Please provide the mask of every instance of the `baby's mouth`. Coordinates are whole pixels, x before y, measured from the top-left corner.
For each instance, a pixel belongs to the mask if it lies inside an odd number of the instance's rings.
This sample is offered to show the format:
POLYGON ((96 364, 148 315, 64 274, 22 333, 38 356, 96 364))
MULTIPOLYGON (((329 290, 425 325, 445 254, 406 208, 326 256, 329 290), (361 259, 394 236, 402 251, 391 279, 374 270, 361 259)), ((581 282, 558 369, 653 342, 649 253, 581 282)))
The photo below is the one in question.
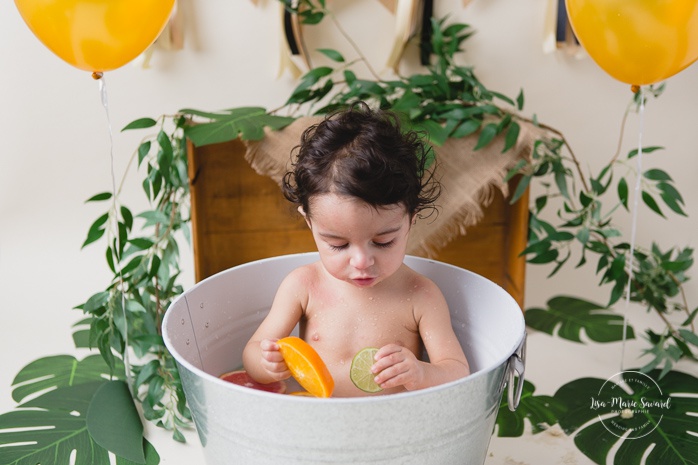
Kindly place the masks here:
POLYGON ((351 281, 356 285, 360 287, 367 287, 371 285, 375 282, 376 278, 374 277, 361 277, 357 278, 352 278, 351 281))

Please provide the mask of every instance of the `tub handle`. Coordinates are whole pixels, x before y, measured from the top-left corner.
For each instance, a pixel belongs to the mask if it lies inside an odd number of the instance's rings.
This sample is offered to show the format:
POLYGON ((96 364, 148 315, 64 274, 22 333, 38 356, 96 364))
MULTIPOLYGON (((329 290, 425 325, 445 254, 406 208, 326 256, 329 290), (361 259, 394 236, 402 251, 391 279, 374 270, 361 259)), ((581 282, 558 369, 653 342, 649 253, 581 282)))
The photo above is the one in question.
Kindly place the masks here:
POLYGON ((508 407, 510 411, 515 411, 519 404, 524 383, 524 378, 526 351, 526 333, 524 333, 524 337, 521 343, 515 352, 510 357, 508 365, 508 389, 507 393, 508 397, 508 407), (516 384, 515 381, 516 375, 518 375, 518 381, 516 384))

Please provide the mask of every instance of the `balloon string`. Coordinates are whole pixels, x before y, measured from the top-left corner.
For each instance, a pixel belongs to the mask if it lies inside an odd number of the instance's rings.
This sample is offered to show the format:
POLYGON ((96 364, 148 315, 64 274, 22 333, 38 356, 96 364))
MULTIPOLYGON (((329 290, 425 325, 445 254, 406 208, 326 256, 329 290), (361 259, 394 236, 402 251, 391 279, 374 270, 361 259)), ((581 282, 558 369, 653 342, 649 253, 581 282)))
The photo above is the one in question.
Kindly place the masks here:
MULTIPOLYGON (((114 164, 114 146, 113 133, 109 110, 105 77, 100 76, 96 79, 98 83, 101 101, 105 111, 110 143, 110 169, 112 188, 112 209, 115 215, 117 215, 117 195, 116 180, 114 164)), ((124 324, 123 333, 125 347, 123 356, 128 387, 132 395, 132 378, 129 360, 128 350, 129 346, 128 337, 128 325, 126 307, 126 303, 123 274, 120 260, 114 260, 114 264, 118 271, 119 288, 121 289, 121 307, 124 324)), ((121 239, 118 226, 118 220, 115 223, 115 234, 117 250, 121 250, 121 239)), ((116 258, 117 251, 112 252, 116 258)))
POLYGON ((642 148, 642 139, 644 128, 644 99, 643 88, 639 87, 640 104, 639 113, 639 130, 638 153, 636 161, 636 180, 634 189, 632 211, 631 234, 629 251, 629 255, 626 263, 628 278, 625 296, 625 305, 623 317, 623 329, 620 368, 622 372, 624 368, 625 349, 627 337, 627 315, 630 301, 631 287, 633 276, 634 253, 636 236, 639 198, 641 194, 642 164, 643 151, 642 148))

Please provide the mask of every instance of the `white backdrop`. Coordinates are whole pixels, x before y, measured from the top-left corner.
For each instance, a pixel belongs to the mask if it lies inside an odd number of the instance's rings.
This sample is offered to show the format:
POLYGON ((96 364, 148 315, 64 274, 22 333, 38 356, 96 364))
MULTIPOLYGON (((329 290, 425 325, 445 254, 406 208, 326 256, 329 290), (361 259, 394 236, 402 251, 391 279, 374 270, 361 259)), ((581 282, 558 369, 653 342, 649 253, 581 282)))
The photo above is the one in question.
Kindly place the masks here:
MULTIPOLYGON (((54 56, 31 34, 11 1, 0 2, 0 129, 2 136, 0 166, 0 413, 13 407, 8 391, 13 377, 27 362, 48 355, 73 352, 70 326, 82 316, 72 308, 108 285, 102 244, 79 250, 90 224, 102 211, 102 206, 83 202, 95 193, 111 190, 108 130, 96 83, 86 72, 75 69, 54 56)), ((119 180, 131 154, 145 133, 119 133, 120 129, 136 118, 171 113, 185 107, 208 110, 248 105, 272 108, 282 105, 295 84, 288 73, 278 77, 279 36, 277 3, 263 0, 257 6, 248 0, 181 0, 181 7, 186 16, 185 49, 177 52, 157 50, 147 71, 135 63, 105 74, 114 136, 115 169, 119 180)), ((524 113, 562 131, 585 166, 599 168, 616 150, 621 118, 632 96, 628 86, 609 77, 588 58, 578 59, 563 53, 544 54, 542 47, 547 0, 475 0, 465 9, 460 2, 437 2, 437 16, 449 13, 452 18, 472 25, 478 33, 467 41, 463 62, 471 63, 485 86, 514 97, 523 87, 526 97, 524 113)), ((647 106, 643 146, 662 145, 667 150, 645 156, 645 167, 658 166, 671 173, 685 198, 688 219, 671 214, 665 222, 643 207, 639 210, 638 244, 648 244, 655 239, 663 248, 694 246, 698 219, 698 134, 695 115, 698 108, 698 64, 669 79, 665 94, 647 106)), ((394 18, 376 1, 338 3, 336 10, 342 23, 379 70, 388 56, 394 18)), ((551 282, 545 282, 549 268, 528 266, 526 307, 542 305, 550 295, 566 292, 604 302, 607 292, 599 292, 592 271, 562 273, 551 282)), ((350 54, 345 43, 322 27, 308 34, 308 46, 337 48, 350 54)), ((137 176, 131 176, 122 199, 137 212, 144 205, 137 176)), ((630 117, 623 153, 637 145, 637 117, 630 117)), ((686 291, 692 306, 698 306, 698 283, 691 281, 686 291)), ((190 255, 184 258, 185 286, 193 284, 190 255)), ((629 232, 629 215, 620 226, 629 232)))

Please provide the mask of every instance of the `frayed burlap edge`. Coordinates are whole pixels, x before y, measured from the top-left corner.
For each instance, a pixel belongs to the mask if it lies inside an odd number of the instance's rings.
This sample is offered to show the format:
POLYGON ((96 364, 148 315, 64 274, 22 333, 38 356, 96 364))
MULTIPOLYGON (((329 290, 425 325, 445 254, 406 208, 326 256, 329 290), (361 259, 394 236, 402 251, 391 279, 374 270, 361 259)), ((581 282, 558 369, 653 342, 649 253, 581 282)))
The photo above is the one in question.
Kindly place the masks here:
MULTIPOLYGON (((497 189, 505 196, 509 195, 507 185, 504 181, 506 174, 520 159, 529 157, 535 141, 544 135, 544 131, 530 123, 522 122, 517 145, 503 154, 504 139, 500 136, 484 148, 476 151, 477 135, 459 139, 448 139, 443 146, 435 147, 436 162, 434 175, 441 185, 441 195, 436 203, 437 211, 425 210, 411 231, 407 252, 414 255, 433 256, 443 247, 455 238, 466 234, 468 229, 481 220, 484 208, 491 203, 497 189)), ((267 130, 265 138, 259 141, 247 141, 245 158, 257 173, 269 177, 279 184, 291 165, 291 152, 299 144, 301 132, 322 119, 315 117, 304 117, 297 120, 282 130, 277 131, 267 130)))

